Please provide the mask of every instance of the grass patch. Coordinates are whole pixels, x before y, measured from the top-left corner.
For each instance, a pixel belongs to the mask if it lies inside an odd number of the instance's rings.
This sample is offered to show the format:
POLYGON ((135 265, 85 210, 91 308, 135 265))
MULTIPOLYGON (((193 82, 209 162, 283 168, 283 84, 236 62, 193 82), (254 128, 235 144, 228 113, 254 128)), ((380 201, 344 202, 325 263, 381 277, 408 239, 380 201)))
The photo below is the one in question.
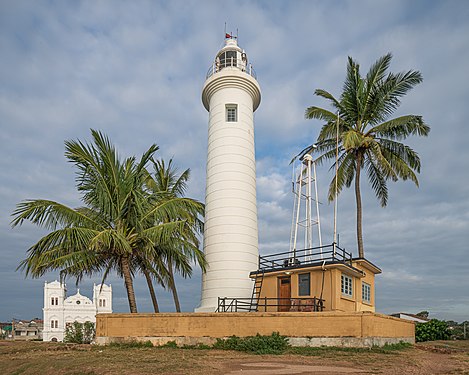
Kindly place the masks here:
POLYGON ((170 341, 165 344, 159 347, 163 348, 182 349, 189 349, 202 350, 206 350, 213 349, 213 347, 205 344, 200 343, 198 344, 192 345, 188 345, 186 344, 182 346, 178 346, 176 342, 174 341, 170 341))
POLYGON ((391 344, 386 344, 382 347, 378 349, 381 349, 387 351, 396 351, 408 349, 413 347, 414 346, 410 343, 401 341, 399 343, 391 344))
POLYGON ((18 375, 23 374, 27 370, 32 367, 32 364, 27 364, 20 367, 15 371, 10 374, 14 375, 18 375))
POLYGON ((411 348, 412 344, 400 341, 402 342, 394 344, 386 344, 381 347, 376 346, 369 348, 345 347, 324 346, 318 347, 292 347, 288 348, 287 353, 292 354, 311 356, 321 356, 319 355, 335 352, 352 353, 372 353, 389 354, 411 348))
POLYGON ((208 350, 213 349, 213 347, 205 344, 199 343, 200 344, 192 345, 184 345, 183 344, 182 349, 187 349, 204 350, 208 350))
POLYGON ((126 349, 131 348, 152 348, 154 347, 151 341, 149 340, 145 341, 141 341, 131 340, 133 341, 119 342, 114 342, 109 344, 108 346, 112 348, 126 349))

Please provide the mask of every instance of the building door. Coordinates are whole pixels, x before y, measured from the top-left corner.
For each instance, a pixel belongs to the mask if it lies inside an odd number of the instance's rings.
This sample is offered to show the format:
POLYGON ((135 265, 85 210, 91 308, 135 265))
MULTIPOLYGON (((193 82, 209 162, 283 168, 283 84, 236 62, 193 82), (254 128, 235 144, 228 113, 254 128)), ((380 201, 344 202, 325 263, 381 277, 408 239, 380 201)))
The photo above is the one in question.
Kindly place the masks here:
POLYGON ((286 277, 280 277, 278 280, 278 296, 279 300, 278 307, 278 311, 281 312, 290 311, 291 299, 290 301, 291 295, 291 280, 290 276, 286 277))

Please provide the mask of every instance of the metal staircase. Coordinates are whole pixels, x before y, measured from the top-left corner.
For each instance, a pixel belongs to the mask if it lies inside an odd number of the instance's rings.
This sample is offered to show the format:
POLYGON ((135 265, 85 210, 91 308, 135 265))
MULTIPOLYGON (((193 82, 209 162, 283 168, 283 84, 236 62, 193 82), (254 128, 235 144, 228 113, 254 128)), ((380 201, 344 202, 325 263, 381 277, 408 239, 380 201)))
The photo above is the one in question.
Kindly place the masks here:
POLYGON ((264 277, 264 272, 262 269, 261 273, 256 275, 255 281, 253 287, 250 306, 249 308, 249 312, 257 312, 258 310, 261 291, 264 277))

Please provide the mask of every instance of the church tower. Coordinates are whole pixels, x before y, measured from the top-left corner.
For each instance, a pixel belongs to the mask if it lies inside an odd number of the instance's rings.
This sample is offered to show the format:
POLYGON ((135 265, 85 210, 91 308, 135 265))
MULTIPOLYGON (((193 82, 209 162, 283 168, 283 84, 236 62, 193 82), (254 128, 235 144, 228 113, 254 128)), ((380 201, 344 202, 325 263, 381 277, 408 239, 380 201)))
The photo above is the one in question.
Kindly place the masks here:
POLYGON ((214 312, 218 304, 218 297, 251 297, 253 283, 249 277, 249 273, 258 268, 258 234, 256 192, 256 178, 254 132, 254 111, 259 107, 261 96, 260 87, 244 50, 239 47, 236 39, 227 33, 224 47, 218 52, 214 61, 208 72, 202 93, 202 103, 209 113, 208 136, 208 150, 206 172, 204 251, 208 265, 207 271, 203 274, 201 303, 195 312, 214 312))
POLYGON ((104 284, 103 285, 99 284, 98 285, 94 284, 93 287, 93 303, 96 308, 96 313, 112 313, 112 286, 104 284))

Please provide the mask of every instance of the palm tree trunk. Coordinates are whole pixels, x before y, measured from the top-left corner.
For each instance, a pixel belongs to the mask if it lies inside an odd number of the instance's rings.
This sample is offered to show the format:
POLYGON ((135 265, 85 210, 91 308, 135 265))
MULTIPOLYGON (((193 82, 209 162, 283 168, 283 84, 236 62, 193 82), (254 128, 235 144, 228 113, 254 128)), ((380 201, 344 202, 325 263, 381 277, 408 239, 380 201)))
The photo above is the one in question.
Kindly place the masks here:
POLYGON ((181 312, 180 303, 178 297, 177 290, 175 284, 174 276, 173 271, 172 264, 170 260, 168 260, 168 268, 170 280, 169 281, 169 285, 171 289, 173 296, 174 301, 176 310, 176 312, 181 312))
POLYGON ((355 186, 356 203, 357 213, 357 242, 359 258, 364 258, 363 238, 362 233, 362 205, 360 187, 360 179, 361 167, 363 155, 360 151, 358 151, 356 161, 355 186))
POLYGON ((128 256, 123 256, 121 259, 122 273, 123 271, 124 280, 127 293, 130 310, 131 313, 137 313, 137 308, 134 289, 133 286, 133 282, 130 270, 130 268, 128 256))
POLYGON ((152 280, 149 273, 147 269, 144 269, 143 272, 146 279, 149 290, 151 297, 155 313, 159 313, 159 308, 157 300, 156 295, 152 282, 152 280))

